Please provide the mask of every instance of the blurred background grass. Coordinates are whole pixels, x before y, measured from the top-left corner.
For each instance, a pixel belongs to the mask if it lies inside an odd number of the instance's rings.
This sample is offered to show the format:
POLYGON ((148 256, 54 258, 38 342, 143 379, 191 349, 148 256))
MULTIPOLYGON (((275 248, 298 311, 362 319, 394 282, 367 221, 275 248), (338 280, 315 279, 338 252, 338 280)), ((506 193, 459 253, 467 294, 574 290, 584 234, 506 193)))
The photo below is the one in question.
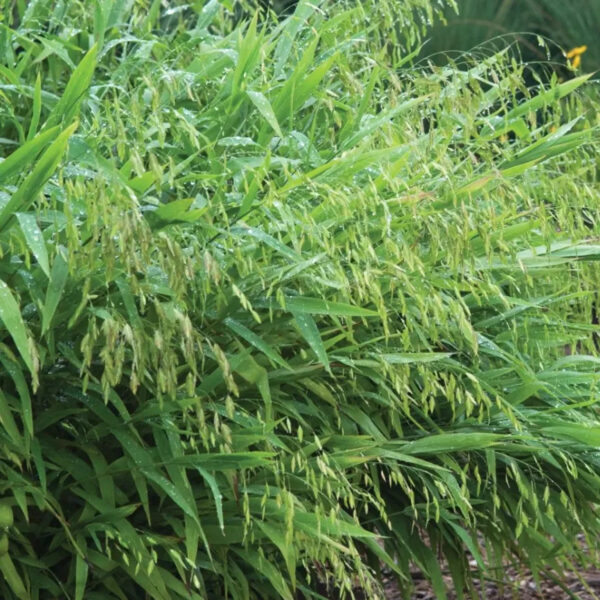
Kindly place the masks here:
MULTIPOLYGON (((483 45, 482 51, 490 47, 500 48, 513 41, 517 40, 524 59, 530 61, 548 60, 548 50, 537 43, 536 34, 550 40, 550 58, 560 71, 567 63, 563 52, 584 45, 588 47, 581 57, 581 69, 586 72, 600 70, 600 0, 455 0, 458 11, 448 8, 445 12, 445 23, 439 22, 429 31, 428 40, 420 56, 431 58, 438 63, 447 63, 447 56, 455 56, 483 45)), ((254 0, 258 5, 267 6, 279 14, 293 10, 296 0, 254 0)))
POLYGON ((562 51, 585 45, 587 49, 581 57, 581 69, 587 72, 600 69, 600 0, 457 0, 458 14, 452 10, 445 10, 446 24, 438 23, 429 34, 429 41, 424 50, 425 56, 468 51, 482 44, 491 43, 499 47, 506 45, 506 37, 519 40, 523 57, 527 60, 543 60, 547 58, 546 50, 536 42, 535 35, 540 35, 555 43, 550 48, 551 59, 559 66, 567 63, 562 51))

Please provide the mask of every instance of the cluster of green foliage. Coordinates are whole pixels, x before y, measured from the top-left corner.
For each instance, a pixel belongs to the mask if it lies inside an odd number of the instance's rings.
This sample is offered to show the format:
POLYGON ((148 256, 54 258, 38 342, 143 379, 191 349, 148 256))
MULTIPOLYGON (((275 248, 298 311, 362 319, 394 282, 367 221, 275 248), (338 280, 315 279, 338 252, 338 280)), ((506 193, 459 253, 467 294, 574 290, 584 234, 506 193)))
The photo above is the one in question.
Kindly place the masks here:
POLYGON ((440 7, 427 0, 304 1, 281 22, 238 1, 16 0, 4 5, 0 30, 0 433, 0 597, 8 599, 318 599, 317 582, 333 582, 343 596, 360 586, 370 599, 379 597, 381 568, 391 569, 406 590, 415 564, 430 578, 440 599, 445 597, 440 556, 452 575, 459 597, 471 592, 471 554, 481 575, 501 578, 504 560, 519 560, 538 573, 595 557, 599 530, 600 474, 595 307, 599 282, 597 232, 597 126, 580 98, 588 77, 524 86, 523 67, 501 51, 469 66, 420 69, 411 66, 420 33, 440 7), (577 534, 585 533, 589 554, 581 557, 577 534))
POLYGON ((582 58, 582 65, 588 72, 600 68, 600 44, 597 39, 600 28, 600 3, 588 0, 465 0, 456 0, 456 10, 449 7, 444 13, 444 17, 428 35, 429 41, 423 50, 423 56, 431 56, 437 61, 444 61, 447 55, 455 56, 474 49, 479 46, 478 52, 489 53, 490 44, 497 49, 518 40, 522 54, 527 60, 539 62, 550 58, 555 68, 566 70, 565 54, 574 47, 588 46, 582 58), (548 47, 539 44, 536 35, 540 35, 550 42, 548 47))

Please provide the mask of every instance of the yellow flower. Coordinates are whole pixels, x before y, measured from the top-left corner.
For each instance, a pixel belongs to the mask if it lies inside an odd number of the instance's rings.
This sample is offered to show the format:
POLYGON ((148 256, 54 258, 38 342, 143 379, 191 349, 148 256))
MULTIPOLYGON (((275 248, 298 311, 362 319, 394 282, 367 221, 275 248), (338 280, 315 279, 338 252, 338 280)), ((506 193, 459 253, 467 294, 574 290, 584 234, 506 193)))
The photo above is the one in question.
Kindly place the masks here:
POLYGON ((565 55, 569 62, 569 64, 573 69, 577 69, 581 64, 581 56, 587 49, 587 45, 583 45, 574 48, 569 51, 565 55))

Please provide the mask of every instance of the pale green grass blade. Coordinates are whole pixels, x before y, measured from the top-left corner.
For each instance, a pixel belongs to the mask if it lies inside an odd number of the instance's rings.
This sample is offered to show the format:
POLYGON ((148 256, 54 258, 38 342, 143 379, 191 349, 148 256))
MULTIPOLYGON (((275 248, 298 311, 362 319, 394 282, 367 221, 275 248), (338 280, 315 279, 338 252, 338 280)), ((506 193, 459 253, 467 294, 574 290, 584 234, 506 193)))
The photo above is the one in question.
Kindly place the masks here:
POLYGON ((248 91, 247 95, 263 117, 279 137, 283 137, 278 120, 268 99, 261 92, 255 91, 248 91))
POLYGON ((499 443, 502 439, 501 435, 490 433, 474 433, 444 433, 427 437, 410 443, 403 447, 402 452, 409 454, 425 454, 447 452, 457 452, 478 449, 482 449, 499 443))
POLYGON ((35 215, 31 213, 15 213, 26 241, 32 252, 46 276, 50 279, 50 270, 46 244, 43 234, 37 222, 35 215))
POLYGON ((299 312, 292 312, 297 325, 302 335, 314 352, 318 360, 324 365, 326 369, 329 369, 329 361, 326 350, 320 335, 319 330, 313 318, 309 313, 299 312))
POLYGON ((285 298, 285 309, 297 314, 305 314, 356 317, 377 317, 378 313, 373 310, 340 302, 328 301, 317 298, 298 296, 289 296, 285 298))

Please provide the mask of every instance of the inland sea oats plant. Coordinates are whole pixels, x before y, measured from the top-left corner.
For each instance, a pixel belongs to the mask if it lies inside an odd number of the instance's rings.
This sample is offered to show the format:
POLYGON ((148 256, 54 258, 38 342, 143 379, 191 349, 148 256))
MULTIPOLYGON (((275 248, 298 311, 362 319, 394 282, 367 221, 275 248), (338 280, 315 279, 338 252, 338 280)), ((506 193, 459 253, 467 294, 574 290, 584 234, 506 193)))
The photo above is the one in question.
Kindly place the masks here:
POLYGON ((424 0, 342 2, 302 0, 282 21, 248 4, 230 1, 39 0, 4 2, 0 30, 0 484, 0 597, 5 598, 256 600, 315 598, 324 584, 348 599, 360 588, 370 600, 380 597, 381 569, 392 570, 408 593, 415 565, 431 580, 439 598, 446 598, 442 570, 449 570, 459 597, 471 595, 473 575, 501 579, 505 562, 519 562, 538 574, 596 560, 600 493, 597 335, 598 245, 597 116, 585 91, 595 86, 587 75, 524 85, 524 66, 501 50, 483 60, 426 69, 412 66, 420 37, 441 6, 424 0))

